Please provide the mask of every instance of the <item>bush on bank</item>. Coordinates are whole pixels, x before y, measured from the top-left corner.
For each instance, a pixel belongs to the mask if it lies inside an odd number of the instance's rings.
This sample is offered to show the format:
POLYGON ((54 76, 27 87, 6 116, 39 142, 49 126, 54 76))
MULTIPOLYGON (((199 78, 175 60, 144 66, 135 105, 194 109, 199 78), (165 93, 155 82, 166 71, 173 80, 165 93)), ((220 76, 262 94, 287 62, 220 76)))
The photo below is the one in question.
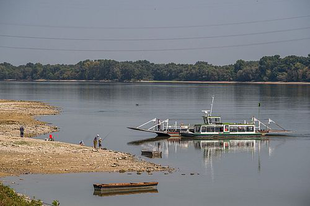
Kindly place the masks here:
POLYGON ((33 200, 29 201, 25 199, 26 198, 20 196, 12 189, 7 186, 4 186, 1 182, 0 184, 0 206, 42 206, 42 202, 38 200, 33 200))

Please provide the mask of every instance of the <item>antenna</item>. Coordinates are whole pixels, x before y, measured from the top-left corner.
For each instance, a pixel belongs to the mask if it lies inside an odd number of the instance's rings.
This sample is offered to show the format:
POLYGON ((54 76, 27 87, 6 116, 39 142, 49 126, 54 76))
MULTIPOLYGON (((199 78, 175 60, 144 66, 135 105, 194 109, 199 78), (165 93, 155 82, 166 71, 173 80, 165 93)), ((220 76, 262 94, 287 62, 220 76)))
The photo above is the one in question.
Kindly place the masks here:
POLYGON ((212 99, 210 112, 210 116, 212 116, 213 105, 214 101, 214 96, 212 96, 212 99))

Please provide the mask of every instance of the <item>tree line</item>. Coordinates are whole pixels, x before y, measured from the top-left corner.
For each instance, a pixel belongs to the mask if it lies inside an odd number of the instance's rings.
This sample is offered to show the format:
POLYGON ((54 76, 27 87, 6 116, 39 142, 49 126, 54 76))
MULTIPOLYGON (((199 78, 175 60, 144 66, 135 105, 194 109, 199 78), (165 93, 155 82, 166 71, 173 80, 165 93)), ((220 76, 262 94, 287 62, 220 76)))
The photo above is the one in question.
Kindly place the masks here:
POLYGON ((200 61, 193 64, 177 64, 173 63, 163 64, 156 64, 145 60, 135 61, 128 61, 120 62, 113 60, 88 60, 82 61, 74 65, 59 64, 51 65, 43 65, 39 63, 27 63, 26 65, 14 66, 5 62, 0 64, 0 80, 12 79, 17 80, 27 80, 29 81, 41 79, 52 80, 101 80, 106 81, 129 82, 145 80, 146 81, 239 81, 272 81, 295 82, 310 82, 310 53, 307 57, 297 56, 293 55, 282 58, 278 55, 262 57, 259 61, 249 61, 239 60, 234 64, 222 66, 213 65, 206 62, 200 61))

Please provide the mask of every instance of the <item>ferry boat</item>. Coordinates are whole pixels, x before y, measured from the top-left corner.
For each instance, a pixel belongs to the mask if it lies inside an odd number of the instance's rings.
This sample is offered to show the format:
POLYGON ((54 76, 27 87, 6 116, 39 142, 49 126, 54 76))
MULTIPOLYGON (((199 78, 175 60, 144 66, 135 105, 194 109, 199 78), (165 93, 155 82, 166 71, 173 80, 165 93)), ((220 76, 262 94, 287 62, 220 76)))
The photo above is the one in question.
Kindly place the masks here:
POLYGON ((158 136, 173 137, 180 137, 180 133, 188 131, 190 129, 190 125, 183 125, 185 124, 178 125, 178 123, 176 122, 172 125, 169 124, 169 119, 164 120, 160 120, 160 119, 155 118, 151 120, 142 124, 142 125, 135 127, 128 127, 126 128, 138 131, 153 133, 157 134, 158 136), (147 126, 151 124, 151 127, 147 126))
POLYGON ((207 113, 205 114, 207 115, 203 116, 204 122, 205 123, 199 124, 195 124, 193 130, 194 131, 181 132, 181 137, 193 137, 196 139, 202 138, 204 139, 208 138, 208 137, 213 139, 217 137, 221 138, 225 137, 229 138, 240 137, 259 137, 264 135, 267 134, 267 129, 266 132, 265 132, 258 130, 257 129, 254 122, 234 123, 223 123, 220 116, 213 116, 209 114, 211 113, 207 113))
POLYGON ((214 98, 212 96, 211 110, 202 110, 205 114, 203 117, 203 123, 194 125, 193 128, 185 132, 181 132, 180 134, 182 138, 199 139, 224 139, 241 138, 239 139, 254 138, 269 135, 278 134, 276 135, 284 134, 289 132, 274 122, 273 120, 269 119, 268 122, 269 123, 265 124, 253 116, 250 122, 245 121, 242 123, 223 123, 220 116, 213 116, 212 113, 214 98), (278 126, 282 128, 282 130, 271 130, 271 128, 266 124, 270 124, 270 123, 274 123, 278 126), (261 124, 266 128, 262 129, 261 124))
POLYGON ((273 135, 277 136, 285 135, 292 132, 287 130, 286 130, 272 120, 268 118, 268 123, 264 123, 257 119, 253 116, 249 122, 245 121, 242 123, 223 123, 220 116, 213 116, 212 112, 214 100, 214 96, 213 95, 210 110, 202 110, 204 113, 203 119, 203 123, 193 125, 189 125, 180 124, 180 125, 176 122, 172 125, 168 124, 170 123, 169 119, 164 120, 160 120, 155 118, 136 127, 128 127, 129 129, 146 132, 154 133, 159 136, 174 137, 180 137, 184 139, 188 138, 191 139, 219 139, 242 138, 242 139, 259 137, 268 135, 269 136, 273 135), (271 129, 270 124, 273 123, 282 130, 277 130, 271 129), (151 127, 148 125, 151 124, 151 127))

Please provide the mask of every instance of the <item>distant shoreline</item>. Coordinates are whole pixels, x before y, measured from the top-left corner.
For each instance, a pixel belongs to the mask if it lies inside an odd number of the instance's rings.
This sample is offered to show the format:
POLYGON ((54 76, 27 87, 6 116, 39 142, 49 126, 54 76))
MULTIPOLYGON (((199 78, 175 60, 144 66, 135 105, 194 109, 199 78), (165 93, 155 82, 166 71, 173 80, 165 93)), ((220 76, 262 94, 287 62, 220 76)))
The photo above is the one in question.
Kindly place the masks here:
POLYGON ((262 84, 281 85, 310 85, 310 82, 247 82, 229 81, 140 81, 138 82, 145 83, 172 83, 189 84, 260 84, 258 85, 262 84))
POLYGON ((9 82, 11 81, 16 82, 89 82, 110 83, 161 83, 182 84, 246 84, 267 85, 310 85, 310 82, 249 82, 229 81, 163 81, 151 80, 131 81, 121 82, 109 80, 48 80, 44 79, 32 80, 25 80, 5 79, 7 80, 2 80, 0 81, 9 82))

